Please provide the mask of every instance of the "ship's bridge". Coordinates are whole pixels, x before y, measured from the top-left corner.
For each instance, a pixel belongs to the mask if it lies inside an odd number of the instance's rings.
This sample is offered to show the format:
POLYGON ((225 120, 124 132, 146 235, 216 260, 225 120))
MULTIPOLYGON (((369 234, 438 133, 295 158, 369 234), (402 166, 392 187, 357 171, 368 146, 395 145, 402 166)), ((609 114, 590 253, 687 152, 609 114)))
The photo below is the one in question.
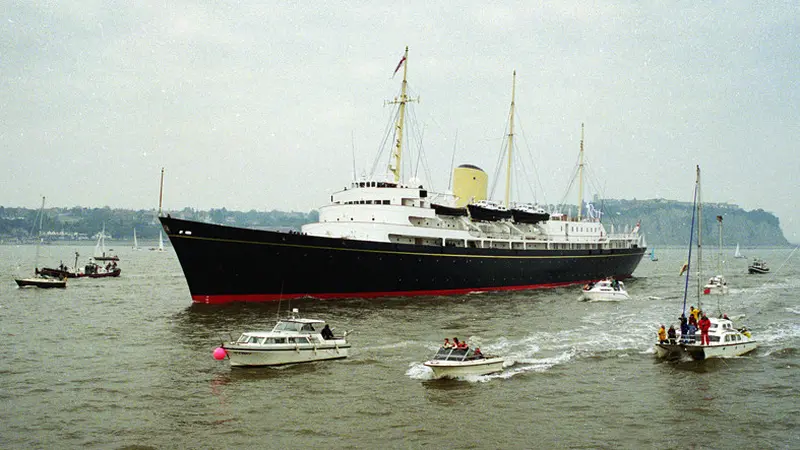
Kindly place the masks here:
POLYGON ((350 186, 331 195, 331 204, 336 205, 388 205, 422 207, 429 207, 427 190, 422 185, 413 187, 396 183, 379 181, 353 181, 350 186))

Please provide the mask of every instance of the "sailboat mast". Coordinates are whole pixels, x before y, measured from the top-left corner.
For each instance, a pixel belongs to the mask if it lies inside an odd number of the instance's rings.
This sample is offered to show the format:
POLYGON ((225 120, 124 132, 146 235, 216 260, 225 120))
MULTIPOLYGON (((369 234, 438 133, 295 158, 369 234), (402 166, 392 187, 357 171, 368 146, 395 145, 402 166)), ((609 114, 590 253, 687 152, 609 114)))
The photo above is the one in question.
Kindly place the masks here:
POLYGON ((395 127, 396 141, 389 167, 389 171, 393 174, 395 183, 400 183, 401 167, 401 160, 404 132, 405 110, 406 103, 414 100, 407 98, 407 83, 408 51, 408 46, 406 46, 404 55, 400 62, 403 67, 403 78, 400 97, 388 103, 399 105, 397 121, 395 127))
POLYGON ((697 233, 697 287, 698 309, 702 309, 700 304, 702 284, 701 280, 702 278, 702 198, 701 193, 700 170, 698 165, 697 174, 697 216, 698 214, 697 223, 698 224, 697 233))
POLYGON ((159 203, 158 216, 162 216, 162 208, 163 188, 164 172, 164 168, 162 167, 161 171, 160 184, 159 199, 159 203))
POLYGON ((513 72, 512 87, 512 94, 510 112, 509 130, 508 139, 508 147, 507 151, 508 155, 507 166, 507 174, 505 194, 505 206, 510 209, 510 195, 511 181, 512 159, 514 128, 515 93, 516 71, 513 72))
POLYGON ((43 195, 42 203, 39 214, 39 224, 37 236, 37 242, 35 258, 35 268, 38 269, 38 262, 40 250, 41 238, 43 219, 43 213, 45 205, 45 201, 46 197, 43 195))
POLYGON ((719 242, 718 265, 718 275, 722 275, 722 260, 723 232, 722 234, 723 228, 723 218, 720 214, 717 217, 719 232, 719 242))
POLYGON ((579 169, 578 167, 579 175, 578 204, 578 213, 577 220, 581 221, 582 214, 583 198, 583 181, 584 159, 584 125, 582 122, 581 127, 580 154, 579 155, 579 169))

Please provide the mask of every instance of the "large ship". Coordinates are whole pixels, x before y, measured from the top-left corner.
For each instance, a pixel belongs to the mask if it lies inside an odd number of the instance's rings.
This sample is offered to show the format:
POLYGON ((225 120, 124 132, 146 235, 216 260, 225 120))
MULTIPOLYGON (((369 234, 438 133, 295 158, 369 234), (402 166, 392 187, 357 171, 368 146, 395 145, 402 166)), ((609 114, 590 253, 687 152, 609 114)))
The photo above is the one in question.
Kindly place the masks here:
MULTIPOLYGON (((401 161, 406 103, 412 101, 407 94, 408 47, 396 71, 403 67, 401 94, 394 101, 398 108, 394 144, 387 177, 358 180, 330 197, 330 204, 319 208, 319 222, 304 225, 301 232, 282 232, 233 227, 164 216, 159 218, 180 261, 194 303, 254 302, 306 297, 326 299, 461 294, 474 292, 522 290, 580 284, 611 276, 620 280, 631 276, 647 248, 637 226, 623 233, 608 233, 598 217, 582 217, 580 207, 576 218, 554 213, 547 218, 527 216, 517 221, 510 211, 520 208, 509 203, 508 187, 504 206, 486 199, 486 173, 472 164, 456 167, 452 195, 433 194, 417 181, 401 183, 401 161)), ((511 118, 508 136, 508 159, 512 158, 514 93, 512 89, 511 118)), ((581 138, 581 176, 583 146, 581 138)))

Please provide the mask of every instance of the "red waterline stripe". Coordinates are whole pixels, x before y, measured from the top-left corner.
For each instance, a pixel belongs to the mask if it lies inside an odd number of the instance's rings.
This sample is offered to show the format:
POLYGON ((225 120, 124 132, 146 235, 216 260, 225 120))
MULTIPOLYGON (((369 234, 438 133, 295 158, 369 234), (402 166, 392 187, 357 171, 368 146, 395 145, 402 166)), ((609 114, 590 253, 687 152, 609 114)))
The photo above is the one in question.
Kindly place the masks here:
POLYGON ((576 281, 518 286, 508 286, 438 290, 402 291, 368 292, 334 293, 319 293, 311 294, 303 293, 281 294, 251 294, 229 295, 225 294, 215 295, 193 295, 192 299, 194 303, 215 304, 222 304, 234 302, 264 302, 304 298, 330 299, 351 298, 405 297, 466 294, 475 292, 498 291, 513 291, 554 288, 572 285, 584 284, 593 280, 576 281))

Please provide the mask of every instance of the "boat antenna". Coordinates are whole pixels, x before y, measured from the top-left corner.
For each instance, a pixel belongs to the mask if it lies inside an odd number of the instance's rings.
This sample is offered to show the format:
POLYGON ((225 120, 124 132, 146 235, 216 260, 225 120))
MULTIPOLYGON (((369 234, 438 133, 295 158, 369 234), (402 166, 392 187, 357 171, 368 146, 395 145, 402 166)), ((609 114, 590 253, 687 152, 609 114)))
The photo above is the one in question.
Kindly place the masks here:
POLYGON ((514 69, 512 77, 512 94, 509 119, 509 131, 507 139, 508 139, 508 148, 507 173, 505 195, 505 206, 510 209, 510 195, 511 181, 512 159, 513 142, 514 132, 514 119, 515 97, 516 72, 514 69))
POLYGON ((162 166, 161 171, 160 185, 159 198, 159 203, 158 216, 160 217, 162 214, 162 207, 163 189, 164 173, 164 169, 162 166))
POLYGON ((279 296, 279 300, 278 307, 276 313, 277 319, 280 320, 280 307, 282 299, 282 295, 284 283, 284 281, 282 278, 281 283, 281 287, 279 296))
POLYGON ((403 66, 403 79, 401 87, 401 93, 400 97, 386 103, 399 105, 397 121, 395 125, 395 134, 396 138, 395 145, 389 165, 389 170, 394 176, 395 183, 400 183, 401 167, 401 159, 404 133, 405 111, 405 107, 407 103, 417 101, 417 99, 408 98, 407 93, 407 78, 408 56, 408 46, 406 46, 404 55, 395 69, 395 73, 403 66))
POLYGON ((580 142, 579 163, 579 169, 578 167, 579 175, 578 204, 578 212, 577 219, 580 223, 581 219, 581 214, 583 206, 583 187, 584 165, 584 123, 581 123, 581 138, 580 142))
POLYGON ((452 191, 453 187, 452 185, 454 166, 454 162, 457 146, 458 130, 456 130, 456 135, 455 135, 453 152, 451 158, 451 162, 449 178, 448 185, 448 190, 452 191))
POLYGON ((688 290, 689 278, 691 271, 691 266, 692 240, 693 240, 696 214, 698 210, 697 203, 699 192, 700 173, 699 164, 696 169, 697 171, 695 189, 693 199, 692 219, 690 231, 689 252, 686 267, 686 271, 684 295, 682 313, 685 315, 688 290))

